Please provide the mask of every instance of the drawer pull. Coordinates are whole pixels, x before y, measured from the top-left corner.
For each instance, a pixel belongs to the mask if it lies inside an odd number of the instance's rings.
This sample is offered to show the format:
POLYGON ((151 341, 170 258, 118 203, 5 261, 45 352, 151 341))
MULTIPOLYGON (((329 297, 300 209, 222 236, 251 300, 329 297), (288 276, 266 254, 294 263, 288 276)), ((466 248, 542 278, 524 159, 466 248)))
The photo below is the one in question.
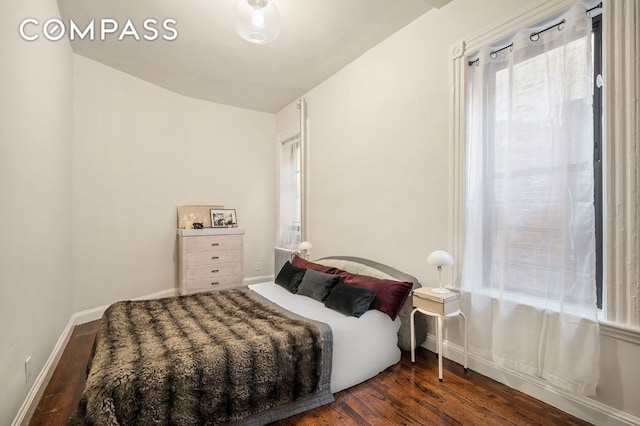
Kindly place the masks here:
POLYGON ((211 258, 212 260, 216 260, 220 258, 217 256, 212 256, 211 258))
POLYGON ((212 243, 211 246, 219 246, 219 243, 212 243))
POLYGON ((211 273, 218 273, 219 271, 217 268, 216 270, 212 270, 211 273))
POLYGON ((212 282, 211 285, 214 286, 219 285, 219 282, 212 282))

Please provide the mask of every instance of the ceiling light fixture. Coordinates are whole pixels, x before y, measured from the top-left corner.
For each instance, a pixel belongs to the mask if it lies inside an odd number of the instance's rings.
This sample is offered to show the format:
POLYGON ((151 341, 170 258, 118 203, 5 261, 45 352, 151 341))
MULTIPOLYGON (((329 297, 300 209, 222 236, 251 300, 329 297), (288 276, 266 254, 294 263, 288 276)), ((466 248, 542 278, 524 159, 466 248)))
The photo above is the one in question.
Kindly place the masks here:
POLYGON ((264 44, 269 43, 275 40, 279 34, 280 30, 280 15, 278 7, 274 0, 235 0, 233 22, 236 31, 244 40, 256 44, 264 44))

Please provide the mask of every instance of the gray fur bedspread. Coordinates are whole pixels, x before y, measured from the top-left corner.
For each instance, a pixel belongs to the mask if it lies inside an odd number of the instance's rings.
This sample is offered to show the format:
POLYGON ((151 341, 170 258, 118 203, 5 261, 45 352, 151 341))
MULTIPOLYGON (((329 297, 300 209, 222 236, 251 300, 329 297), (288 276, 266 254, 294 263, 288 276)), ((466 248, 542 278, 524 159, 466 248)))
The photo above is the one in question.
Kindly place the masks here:
POLYGON ((80 403, 69 424, 132 425, 183 425, 239 423, 244 424, 263 424, 334 401, 330 388, 332 340, 331 329, 325 324, 309 320, 282 309, 246 287, 156 300, 118 302, 108 308, 101 320, 88 370, 87 384, 80 403))

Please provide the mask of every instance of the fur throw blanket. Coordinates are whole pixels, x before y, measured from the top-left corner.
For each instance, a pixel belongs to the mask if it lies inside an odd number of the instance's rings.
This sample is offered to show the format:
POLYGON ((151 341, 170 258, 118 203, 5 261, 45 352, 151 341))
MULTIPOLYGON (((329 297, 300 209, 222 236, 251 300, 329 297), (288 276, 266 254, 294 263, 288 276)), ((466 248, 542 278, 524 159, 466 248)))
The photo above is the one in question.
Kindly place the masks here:
POLYGON ((261 424, 330 402, 331 330, 327 325, 309 320, 282 309, 247 288, 241 288, 154 300, 118 302, 108 308, 101 320, 88 369, 87 384, 80 403, 69 424, 132 425, 171 424, 175 425, 222 424, 246 419, 246 423, 261 424), (268 410, 282 406, 278 414, 270 416, 268 410))

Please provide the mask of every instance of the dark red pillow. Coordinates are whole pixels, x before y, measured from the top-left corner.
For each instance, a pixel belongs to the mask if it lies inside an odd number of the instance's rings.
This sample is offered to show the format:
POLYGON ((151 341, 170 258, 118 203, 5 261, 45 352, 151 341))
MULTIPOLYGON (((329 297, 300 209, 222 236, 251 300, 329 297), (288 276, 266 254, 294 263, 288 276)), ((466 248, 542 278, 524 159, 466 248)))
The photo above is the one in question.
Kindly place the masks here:
POLYGON ((380 279, 363 275, 352 274, 344 271, 339 271, 338 275, 340 275, 344 283, 377 291, 376 295, 370 307, 370 308, 378 310, 389 315, 392 320, 395 320, 412 289, 414 283, 380 279))
POLYGON ((330 274, 335 274, 338 269, 336 268, 322 265, 312 262, 306 260, 296 255, 295 254, 293 258, 290 263, 299 268, 307 269, 311 269, 320 272, 330 274))

